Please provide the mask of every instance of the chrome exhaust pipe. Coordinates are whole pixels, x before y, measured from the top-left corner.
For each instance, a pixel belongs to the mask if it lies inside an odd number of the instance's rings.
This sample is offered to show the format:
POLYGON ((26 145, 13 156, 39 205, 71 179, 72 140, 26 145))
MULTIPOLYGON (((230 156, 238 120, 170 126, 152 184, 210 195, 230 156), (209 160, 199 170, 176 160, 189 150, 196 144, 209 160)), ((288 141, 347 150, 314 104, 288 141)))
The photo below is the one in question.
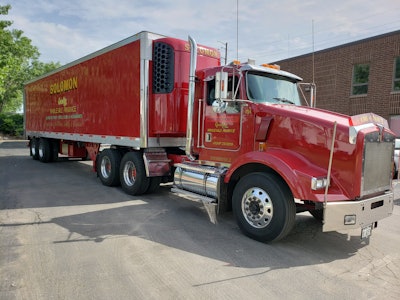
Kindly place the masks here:
POLYGON ((186 139, 185 152, 190 160, 196 160, 192 153, 192 148, 193 126, 193 112, 195 92, 195 74, 197 62, 197 44, 195 40, 189 35, 190 53, 190 58, 189 81, 188 101, 187 116, 187 126, 186 139))

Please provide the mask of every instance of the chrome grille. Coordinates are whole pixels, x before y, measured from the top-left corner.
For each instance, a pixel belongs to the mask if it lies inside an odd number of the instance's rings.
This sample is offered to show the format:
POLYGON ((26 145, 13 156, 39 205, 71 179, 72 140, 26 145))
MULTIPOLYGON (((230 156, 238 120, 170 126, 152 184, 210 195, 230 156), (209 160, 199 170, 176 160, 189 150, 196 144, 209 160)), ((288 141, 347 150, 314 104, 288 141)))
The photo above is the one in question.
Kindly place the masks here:
POLYGON ((383 191, 390 189, 391 177, 391 173, 393 162, 393 156, 394 150, 393 139, 389 138, 381 141, 374 135, 370 135, 366 137, 364 147, 363 170, 363 174, 361 190, 361 196, 383 191))

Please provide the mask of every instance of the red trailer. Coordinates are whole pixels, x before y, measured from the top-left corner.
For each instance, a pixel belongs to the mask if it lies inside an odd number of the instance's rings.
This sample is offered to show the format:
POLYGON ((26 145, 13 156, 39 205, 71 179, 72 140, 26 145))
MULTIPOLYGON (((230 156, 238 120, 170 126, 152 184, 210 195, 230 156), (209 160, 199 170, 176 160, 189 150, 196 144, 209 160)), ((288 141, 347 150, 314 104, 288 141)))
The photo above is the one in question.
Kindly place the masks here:
POLYGON ((307 211, 323 222, 323 231, 362 228, 362 237, 368 237, 378 221, 390 215, 393 209, 393 193, 391 189, 394 137, 385 120, 372 113, 352 117, 305 106, 298 92, 299 76, 280 70, 278 66, 233 63, 226 66, 220 66, 220 54, 216 49, 198 45, 190 37, 189 42, 148 32, 141 32, 129 38, 78 60, 27 83, 25 89, 25 128, 33 158, 45 162, 55 161, 59 154, 92 159, 94 169, 105 186, 121 185, 123 190, 132 195, 155 192, 161 182, 173 182, 173 190, 217 206, 219 212, 232 209, 239 226, 246 235, 261 241, 272 241, 285 237, 293 226, 296 212, 307 211))

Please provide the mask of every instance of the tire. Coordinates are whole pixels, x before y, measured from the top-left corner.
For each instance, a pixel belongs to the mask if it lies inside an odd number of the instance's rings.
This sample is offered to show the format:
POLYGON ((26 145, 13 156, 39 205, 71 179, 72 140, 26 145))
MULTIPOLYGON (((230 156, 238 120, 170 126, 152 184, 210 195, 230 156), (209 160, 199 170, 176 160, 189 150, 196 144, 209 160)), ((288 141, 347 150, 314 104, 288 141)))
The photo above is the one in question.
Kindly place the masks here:
POLYGON ((59 148, 59 140, 51 140, 51 156, 50 161, 52 162, 56 162, 58 160, 59 148))
POLYGON ((149 185, 145 193, 148 194, 154 193, 157 192, 160 186, 161 181, 161 177, 153 177, 149 178, 149 185))
POLYGON ((38 140, 36 138, 32 138, 30 141, 30 155, 32 156, 33 160, 38 160, 39 158, 38 151, 39 153, 38 146, 38 140))
POLYGON ((38 152, 38 159, 42 162, 47 163, 51 161, 52 157, 52 149, 51 144, 49 140, 45 138, 41 138, 39 139, 38 152))
POLYGON ((232 208, 238 225, 244 234, 256 240, 263 242, 270 242, 279 240, 286 236, 292 229, 295 222, 296 208, 294 200, 289 188, 284 184, 280 178, 272 174, 266 173, 252 173, 242 178, 237 184, 233 193, 232 204, 232 208))
POLYGON ((310 210, 309 213, 318 221, 322 223, 323 221, 323 209, 317 209, 315 210, 310 210))
POLYGON ((120 176, 121 186, 123 190, 127 193, 131 195, 141 195, 147 191, 150 183, 150 179, 146 175, 142 154, 139 152, 127 152, 123 157, 121 162, 120 171, 120 176))
POLYGON ((119 175, 119 170, 121 162, 121 155, 119 151, 115 149, 105 149, 101 151, 97 159, 96 170, 97 168, 97 174, 101 181, 103 185, 108 186, 115 186, 119 185, 120 180, 119 175))

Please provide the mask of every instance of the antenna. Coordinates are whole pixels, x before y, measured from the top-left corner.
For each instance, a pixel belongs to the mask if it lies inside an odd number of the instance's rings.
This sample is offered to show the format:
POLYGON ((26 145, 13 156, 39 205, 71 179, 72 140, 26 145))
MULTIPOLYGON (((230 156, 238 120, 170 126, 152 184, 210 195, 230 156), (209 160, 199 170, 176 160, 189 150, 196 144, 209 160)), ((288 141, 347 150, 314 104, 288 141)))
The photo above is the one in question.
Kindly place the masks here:
POLYGON ((240 59, 239 58, 238 56, 239 40, 239 0, 237 0, 237 4, 236 11, 237 9, 236 20, 236 47, 237 49, 236 48, 237 53, 236 60, 240 59))
POLYGON ((224 45, 224 47, 223 47, 225 51, 225 65, 227 65, 227 58, 228 44, 227 42, 217 41, 220 43, 224 45))

